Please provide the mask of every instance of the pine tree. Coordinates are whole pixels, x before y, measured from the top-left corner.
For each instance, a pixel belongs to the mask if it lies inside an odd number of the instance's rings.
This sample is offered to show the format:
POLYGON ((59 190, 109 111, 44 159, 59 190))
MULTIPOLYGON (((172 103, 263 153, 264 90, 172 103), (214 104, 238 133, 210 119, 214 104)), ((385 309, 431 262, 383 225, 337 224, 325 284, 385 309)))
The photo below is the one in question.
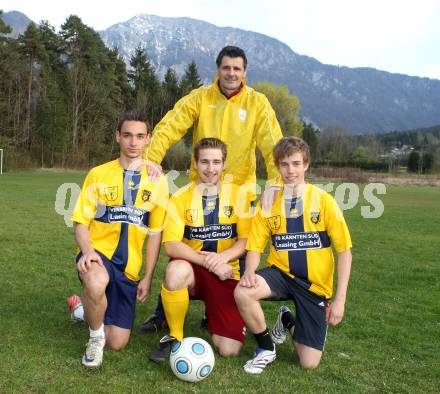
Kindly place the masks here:
POLYGON ((201 80, 199 76, 197 66, 193 60, 188 66, 183 76, 182 76, 180 84, 181 94, 183 96, 187 94, 194 89, 198 88, 202 85, 201 80))
POLYGON ((64 44, 64 57, 67 68, 66 88, 69 108, 71 144, 71 159, 78 164, 90 166, 108 159, 113 152, 108 150, 109 142, 113 140, 113 132, 115 128, 117 119, 124 106, 124 100, 121 85, 121 75, 116 72, 115 54, 105 46, 98 33, 82 23, 81 19, 73 15, 68 18, 61 28, 61 34, 64 44), (82 155, 78 154, 81 149, 82 155))
POLYGON ((13 120, 14 121, 15 117, 13 114, 16 107, 15 102, 17 98, 14 87, 16 80, 13 75, 19 72, 18 63, 17 58, 19 57, 18 52, 14 50, 14 44, 5 35, 13 30, 5 24, 2 18, 3 11, 0 10, 0 138, 0 145, 5 146, 10 140, 12 144, 15 133, 13 120))
POLYGON ((38 95, 38 87, 33 91, 34 78, 37 62, 45 59, 46 54, 39 31, 34 23, 30 23, 24 33, 19 36, 18 40, 22 52, 27 59, 28 63, 27 68, 28 68, 27 77, 27 94, 25 122, 25 126, 23 136, 23 143, 29 150, 32 143, 31 130, 34 126, 34 122, 36 110, 36 98, 38 95))
POLYGON ((55 32, 55 28, 48 21, 43 20, 39 24, 38 28, 42 42, 44 46, 47 56, 47 60, 51 68, 56 70, 61 73, 65 70, 65 64, 62 59, 63 47, 63 42, 60 36, 55 32))
POLYGON ((67 73, 66 84, 69 107, 71 135, 71 146, 74 153, 78 151, 80 127, 81 120, 85 111, 84 106, 85 100, 88 93, 88 75, 86 66, 83 57, 88 49, 85 46, 84 37, 85 27, 77 16, 71 15, 61 27, 61 36, 63 39, 64 54, 66 59, 67 73))
POLYGON ((178 78, 176 73, 174 69, 170 68, 169 67, 164 77, 164 81, 162 83, 162 88, 164 91, 164 108, 166 112, 173 107, 180 97, 180 92, 178 78))
POLYGON ((46 53, 46 57, 41 61, 40 68, 40 92, 37 103, 36 116, 36 130, 39 138, 40 152, 40 162, 42 167, 47 165, 53 167, 60 161, 60 153, 67 149, 67 143, 66 139, 68 126, 68 108, 65 95, 62 87, 64 84, 67 68, 62 60, 62 48, 63 44, 60 36, 56 34, 55 29, 48 21, 41 21, 38 28, 46 53))
MULTIPOLYGON (((199 76, 197 66, 193 60, 187 67, 184 74, 181 79, 180 86, 179 84, 181 96, 183 96, 187 94, 193 90, 201 86, 201 80, 199 76)), ((187 146, 192 146, 193 134, 193 126, 188 131, 184 137, 184 141, 187 146)))
POLYGON ((153 126, 159 119, 159 106, 156 98, 159 96, 160 84, 154 69, 149 60, 143 48, 139 45, 135 50, 135 52, 130 61, 131 70, 129 71, 128 76, 133 88, 135 102, 138 108, 143 110, 148 116, 150 122, 153 126))
POLYGON ((109 53, 111 60, 114 65, 115 79, 115 83, 122 97, 123 107, 125 111, 133 107, 134 103, 133 96, 133 90, 129 82, 125 63, 123 59, 119 56, 118 49, 114 47, 109 53))
POLYGON ((302 137, 308 144, 310 148, 310 150, 311 156, 313 160, 318 160, 318 146, 320 133, 319 129, 312 127, 314 126, 310 123, 305 122, 304 125, 302 133, 302 137))

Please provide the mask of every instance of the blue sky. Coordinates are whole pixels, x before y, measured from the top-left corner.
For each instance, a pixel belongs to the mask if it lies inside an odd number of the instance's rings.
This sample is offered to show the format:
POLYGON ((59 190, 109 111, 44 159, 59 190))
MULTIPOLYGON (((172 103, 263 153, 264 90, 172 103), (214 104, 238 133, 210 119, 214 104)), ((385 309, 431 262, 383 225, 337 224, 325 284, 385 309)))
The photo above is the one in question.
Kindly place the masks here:
POLYGON ((36 22, 46 19, 58 28, 70 14, 76 14, 88 25, 97 30, 104 29, 116 23, 125 21, 137 14, 142 13, 173 17, 186 16, 207 21, 219 26, 229 26, 259 32, 278 39, 286 44, 297 53, 313 57, 323 63, 352 67, 372 67, 382 70, 417 76, 440 79, 440 0, 289 0, 229 0, 217 1, 187 0, 183 1, 161 0, 126 0, 120 1, 108 0, 104 2, 80 0, 73 1, 63 0, 52 1, 46 0, 33 1, 27 0, 2 0, 0 7, 5 11, 19 10, 36 22))

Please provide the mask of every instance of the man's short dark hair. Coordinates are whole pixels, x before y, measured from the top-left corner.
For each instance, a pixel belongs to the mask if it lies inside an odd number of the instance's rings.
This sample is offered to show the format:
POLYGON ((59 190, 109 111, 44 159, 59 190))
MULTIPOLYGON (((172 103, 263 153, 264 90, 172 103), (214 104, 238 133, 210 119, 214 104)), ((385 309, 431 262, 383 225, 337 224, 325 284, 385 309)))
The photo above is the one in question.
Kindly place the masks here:
POLYGON ((216 138, 203 138, 196 143, 193 149, 195 162, 198 162, 200 153, 201 150, 206 149, 219 149, 222 153, 222 159, 224 163, 226 160, 227 152, 227 148, 225 143, 220 140, 216 138))
POLYGON ((144 112, 138 109, 133 109, 125 112, 121 116, 119 121, 117 131, 121 131, 122 126, 125 121, 137 121, 145 123, 145 124, 147 128, 147 133, 151 135, 151 129, 145 114, 144 112))
POLYGON ((241 57, 243 60, 244 68, 246 71, 247 65, 247 58, 245 53, 244 50, 238 47, 234 46, 225 46, 219 53, 217 57, 216 62, 217 68, 219 68, 221 64, 223 57, 226 56, 233 58, 241 57))

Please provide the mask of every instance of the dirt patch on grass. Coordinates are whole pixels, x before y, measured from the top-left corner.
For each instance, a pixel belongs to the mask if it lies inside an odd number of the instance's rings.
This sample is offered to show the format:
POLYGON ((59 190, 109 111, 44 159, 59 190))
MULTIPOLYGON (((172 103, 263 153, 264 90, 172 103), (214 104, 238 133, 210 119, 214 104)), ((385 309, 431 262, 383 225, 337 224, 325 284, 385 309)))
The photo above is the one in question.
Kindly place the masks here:
POLYGON ((430 177, 424 177, 422 176, 418 177, 414 177, 408 176, 410 177, 394 176, 373 176, 369 178, 369 182, 381 182, 386 184, 404 186, 417 186, 436 187, 440 187, 440 178, 430 177))
POLYGON ((339 168, 326 167, 322 168, 313 168, 309 174, 309 177, 314 181, 322 180, 327 181, 331 180, 339 182, 368 183, 374 182, 387 184, 391 185, 408 186, 440 187, 440 175, 422 175, 406 173, 399 173, 396 175, 380 173, 372 173, 353 168, 339 168))
POLYGON ((60 173, 71 173, 82 172, 86 172, 87 170, 82 169, 62 168, 56 168, 58 167, 50 168, 46 168, 42 167, 44 168, 40 168, 33 170, 36 172, 41 172, 60 173))

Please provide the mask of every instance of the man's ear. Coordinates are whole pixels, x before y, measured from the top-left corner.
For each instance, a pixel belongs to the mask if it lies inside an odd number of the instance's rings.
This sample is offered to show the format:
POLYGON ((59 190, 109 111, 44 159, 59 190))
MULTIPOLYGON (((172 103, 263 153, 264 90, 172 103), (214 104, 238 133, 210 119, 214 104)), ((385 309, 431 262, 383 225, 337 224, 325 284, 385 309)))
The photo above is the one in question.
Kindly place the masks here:
POLYGON ((115 137, 117 142, 119 143, 120 141, 120 132, 121 131, 117 130, 115 132, 115 137))
POLYGON ((151 143, 151 139, 152 135, 149 133, 147 133, 146 140, 146 145, 149 145, 150 141, 151 143))

